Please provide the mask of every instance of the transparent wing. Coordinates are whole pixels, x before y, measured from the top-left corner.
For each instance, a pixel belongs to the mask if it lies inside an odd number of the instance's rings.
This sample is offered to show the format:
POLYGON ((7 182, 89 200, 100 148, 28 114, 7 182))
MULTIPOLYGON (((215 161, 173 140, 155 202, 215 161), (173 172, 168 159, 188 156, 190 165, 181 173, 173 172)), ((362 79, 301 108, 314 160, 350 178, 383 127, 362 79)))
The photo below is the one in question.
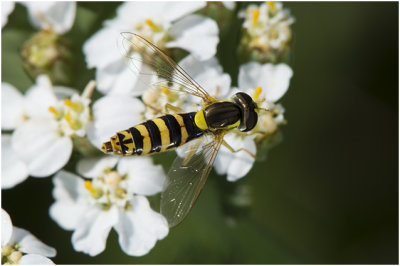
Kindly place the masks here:
POLYGON ((208 143, 204 143, 206 136, 196 142, 187 148, 184 158, 177 157, 167 175, 167 185, 166 189, 161 196, 161 214, 165 216, 170 227, 176 226, 178 224, 185 218, 193 206, 201 191, 205 183, 210 172, 215 159, 222 142, 224 133, 221 133, 214 136, 213 140, 208 143))
POLYGON ((215 102, 214 98, 211 96, 193 79, 172 59, 162 50, 155 45, 144 38, 136 34, 128 32, 124 32, 120 34, 123 36, 122 45, 126 57, 130 59, 130 64, 138 74, 155 76, 156 80, 152 85, 162 86, 174 90, 191 94, 202 98, 205 103, 208 104, 215 102))

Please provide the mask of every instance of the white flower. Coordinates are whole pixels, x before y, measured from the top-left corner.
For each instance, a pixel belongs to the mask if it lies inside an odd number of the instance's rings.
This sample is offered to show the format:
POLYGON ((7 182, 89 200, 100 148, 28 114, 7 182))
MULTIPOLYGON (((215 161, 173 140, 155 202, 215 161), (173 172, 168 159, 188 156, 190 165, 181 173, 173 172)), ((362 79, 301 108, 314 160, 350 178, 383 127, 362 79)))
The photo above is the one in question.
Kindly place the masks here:
POLYGON ((100 254, 105 248, 106 240, 111 229, 115 229, 119 236, 119 243, 124 252, 133 256, 142 256, 149 252, 154 246, 157 240, 163 239, 168 233, 168 225, 166 219, 160 214, 152 210, 145 196, 153 195, 162 191, 166 177, 161 166, 154 166, 150 157, 123 158, 119 159, 110 156, 98 160, 97 158, 81 160, 78 164, 78 172, 91 180, 85 181, 77 175, 62 171, 54 177, 54 187, 53 195, 56 201, 50 208, 50 215, 61 227, 67 230, 74 230, 72 237, 72 242, 75 249, 93 256, 100 254))
POLYGON ((244 18, 243 28, 246 29, 251 39, 249 45, 252 48, 257 48, 266 51, 270 48, 279 49, 283 47, 291 38, 291 32, 290 25, 294 22, 294 18, 290 14, 289 10, 283 8, 282 3, 267 2, 260 5, 249 5, 246 10, 239 13, 239 17, 244 18))
POLYGON ((15 3, 11 1, 5 1, 1 2, 1 9, 2 13, 1 14, 1 18, 2 28, 6 25, 8 21, 8 17, 14 9, 15 5, 15 3))
POLYGON ((54 264, 48 257, 53 257, 57 254, 54 248, 47 246, 26 230, 13 226, 10 217, 7 212, 2 209, 2 222, 1 233, 2 255, 2 264, 31 264, 29 265, 38 264, 54 264))
POLYGON ((282 63, 275 65, 269 63, 263 64, 255 62, 251 62, 241 66, 239 71, 238 82, 240 88, 247 93, 255 98, 259 107, 269 109, 271 112, 259 112, 258 121, 257 125, 254 130, 264 132, 265 134, 269 134, 275 132, 279 124, 285 123, 283 115, 285 110, 282 105, 276 103, 285 94, 289 87, 290 80, 293 74, 292 69, 287 65, 282 63))
POLYGON ((76 2, 52 2, 20 2, 26 6, 29 16, 32 25, 38 29, 54 30, 57 34, 64 34, 72 28, 75 17, 76 9, 76 2))
POLYGON ((275 65, 269 63, 265 64, 261 64, 257 62, 250 62, 240 66, 238 80, 239 88, 248 93, 258 87, 261 87, 262 89, 260 96, 260 100, 263 99, 268 102, 276 102, 285 94, 289 87, 289 83, 293 73, 292 69, 287 65, 283 63, 275 65))
MULTIPOLYGON (((231 95, 241 90, 252 96, 260 108, 269 108, 275 112, 265 112, 259 111, 257 125, 250 133, 254 131, 264 132, 264 134, 269 134, 275 132, 279 124, 284 123, 283 114, 284 110, 282 106, 275 103, 285 94, 288 89, 290 80, 293 74, 293 72, 290 67, 284 64, 273 65, 271 64, 262 64, 254 62, 250 62, 240 67, 238 79, 239 90, 235 89, 231 90, 231 95)), ((247 151, 242 150, 234 153, 226 147, 222 145, 214 164, 217 174, 227 174, 228 181, 235 181, 245 176, 250 170, 256 159, 248 153, 256 154, 255 135, 244 136, 237 133, 232 132, 225 135, 224 140, 235 150, 246 149, 247 151)))
POLYGON ((116 18, 105 22, 105 27, 92 36, 84 45, 83 49, 88 67, 96 67, 96 80, 100 91, 104 93, 141 95, 143 91, 140 87, 141 83, 138 76, 133 73, 128 64, 125 52, 122 48, 117 47, 118 40, 121 40, 120 32, 134 32, 144 37, 163 49, 175 47, 185 49, 195 56, 197 59, 204 60, 211 58, 216 52, 216 47, 219 41, 217 24, 211 19, 199 15, 189 14, 204 7, 206 2, 128 2, 121 5, 117 10, 117 14, 116 18))
MULTIPOLYGON (((74 136, 84 136, 86 132, 86 128, 90 121, 89 106, 90 100, 85 97, 79 95, 73 90, 69 88, 58 86, 52 86, 48 77, 43 74, 36 79, 36 84, 29 89, 24 96, 11 86, 3 83, 2 112, 2 128, 9 130, 14 129, 11 141, 12 154, 16 154, 17 157, 26 164, 29 175, 37 177, 44 177, 53 174, 67 163, 72 151, 72 142, 71 138, 74 136)), ((18 177, 6 177, 14 180, 18 177)), ((6 167, 12 167, 8 163, 6 167)), ((10 150, 9 146, 6 147, 10 150)))

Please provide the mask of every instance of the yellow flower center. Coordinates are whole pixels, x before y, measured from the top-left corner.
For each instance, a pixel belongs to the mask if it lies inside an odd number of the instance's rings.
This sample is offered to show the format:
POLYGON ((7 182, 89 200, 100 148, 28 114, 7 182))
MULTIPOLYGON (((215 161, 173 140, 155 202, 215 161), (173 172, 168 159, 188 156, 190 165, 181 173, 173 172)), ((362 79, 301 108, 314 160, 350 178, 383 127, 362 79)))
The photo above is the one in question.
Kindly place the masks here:
POLYGON ((73 118, 71 114, 71 112, 67 112, 64 116, 65 119, 68 123, 71 128, 71 129, 76 130, 80 129, 82 127, 82 123, 78 120, 73 118))
POLYGON ((18 244, 14 244, 14 246, 7 244, 3 246, 2 247, 2 264, 18 264, 18 262, 21 258, 23 256, 22 252, 19 251, 19 246, 18 244))

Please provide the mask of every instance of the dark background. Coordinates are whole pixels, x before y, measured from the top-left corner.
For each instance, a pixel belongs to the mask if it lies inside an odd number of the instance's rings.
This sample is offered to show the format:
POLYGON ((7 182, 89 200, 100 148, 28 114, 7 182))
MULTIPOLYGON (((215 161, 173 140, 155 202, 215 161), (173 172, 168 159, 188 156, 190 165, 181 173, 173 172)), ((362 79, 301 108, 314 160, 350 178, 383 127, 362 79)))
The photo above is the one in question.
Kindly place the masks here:
MULTIPOLYGON (((126 256, 118 245, 116 232, 111 232, 106 249, 101 255, 93 258, 73 250, 70 240, 72 233, 63 230, 48 217, 48 209, 53 201, 51 178, 39 179, 31 178, 12 189, 2 191, 2 207, 11 215, 14 225, 27 229, 44 242, 56 248, 58 253, 54 260, 57 264, 149 263, 154 264, 201 263, 323 264, 373 264, 398 264, 398 3, 391 2, 345 3, 298 3, 284 2, 296 19, 292 27, 294 36, 290 63, 294 71, 289 90, 282 100, 288 122, 282 129, 283 141, 269 152, 268 159, 257 163, 246 177, 233 184, 213 173, 196 205, 184 223, 172 229, 167 237, 158 243, 148 255, 138 258, 126 256), (240 186, 249 189, 252 203, 247 208, 230 205, 228 200, 240 186)), ((18 49, 34 30, 28 24, 25 9, 17 5, 2 33, 2 79, 23 90, 28 88, 32 83, 22 70, 18 49)), ((112 17, 116 3, 79 3, 74 28, 67 35, 78 47, 99 28, 106 17, 112 17)), ((239 66, 231 54, 234 37, 227 35, 221 41, 221 47, 228 47, 217 54, 234 81, 239 66)), ((73 87, 83 88, 95 72, 86 70, 81 52, 78 48, 77 55, 81 60, 76 69, 80 74, 74 81, 73 87)), ((171 161, 173 154, 155 158, 158 162, 171 161)))

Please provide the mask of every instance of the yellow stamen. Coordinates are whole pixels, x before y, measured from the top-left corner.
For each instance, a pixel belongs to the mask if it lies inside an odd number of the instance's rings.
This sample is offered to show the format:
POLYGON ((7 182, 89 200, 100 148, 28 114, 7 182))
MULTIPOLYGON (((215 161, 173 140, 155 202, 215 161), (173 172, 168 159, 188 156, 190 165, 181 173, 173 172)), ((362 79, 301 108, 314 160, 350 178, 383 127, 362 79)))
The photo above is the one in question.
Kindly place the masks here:
POLYGON ((66 113, 64 117, 65 119, 73 130, 77 130, 81 128, 82 126, 82 125, 79 120, 77 120, 73 119, 71 113, 69 112, 66 113))
POLYGON ((267 1, 265 2, 269 5, 271 12, 271 13, 275 13, 276 11, 275 5, 273 1, 267 1))
POLYGON ((254 11, 253 9, 253 15, 252 24, 254 27, 257 23, 257 22, 259 15, 259 9, 255 9, 254 11))
POLYGON ((73 109, 77 112, 79 113, 82 112, 83 108, 83 106, 81 104, 74 102, 69 99, 65 99, 64 102, 65 105, 73 109))
POLYGON ((151 20, 150 19, 146 19, 145 22, 145 24, 149 26, 151 28, 152 28, 153 31, 157 32, 161 31, 161 28, 157 25, 151 20))
POLYGON ((260 86, 256 88, 254 94, 253 98, 255 101, 258 100, 259 97, 262 91, 262 89, 260 86))
POLYGON ((93 197, 98 198, 99 194, 100 195, 99 191, 96 190, 93 186, 91 181, 87 180, 88 181, 85 181, 84 185, 86 189, 90 192, 93 197))
POLYGON ((56 116, 59 116, 61 114, 52 106, 51 106, 47 109, 56 116))

